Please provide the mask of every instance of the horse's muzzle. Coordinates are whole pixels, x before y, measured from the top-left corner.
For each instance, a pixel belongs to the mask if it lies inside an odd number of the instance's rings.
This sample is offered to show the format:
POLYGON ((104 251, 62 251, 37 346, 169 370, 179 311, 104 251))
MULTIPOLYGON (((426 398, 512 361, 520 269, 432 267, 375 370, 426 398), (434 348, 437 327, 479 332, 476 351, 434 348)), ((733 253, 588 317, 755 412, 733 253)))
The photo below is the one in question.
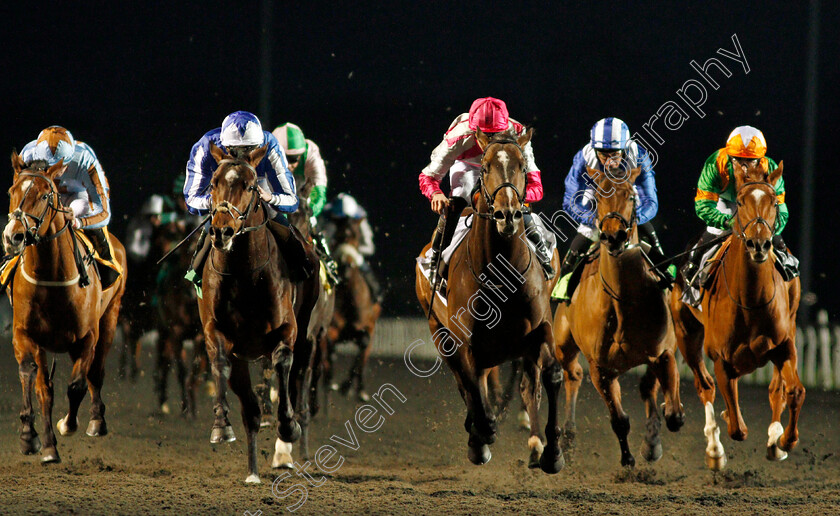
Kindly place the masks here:
POLYGON ((6 227, 3 233, 3 245, 5 253, 9 255, 15 255, 19 254, 23 251, 25 244, 27 238, 24 230, 17 231, 11 226, 16 225, 21 229, 24 227, 20 224, 15 224, 16 221, 11 221, 6 227))
POLYGON ((757 263, 764 263, 769 257, 769 253, 772 247, 772 243, 771 239, 761 238, 746 238, 745 243, 746 247, 751 259, 757 263))
POLYGON ((600 238, 601 242, 606 244, 608 253, 614 257, 618 256, 626 250, 628 241, 628 231, 621 229, 614 234, 609 234, 602 232, 600 234, 600 238))
POLYGON ((523 213, 521 209, 516 209, 507 208, 503 209, 498 209, 493 212, 493 217, 496 223, 498 233, 504 236, 511 236, 515 234, 518 224, 522 221, 523 213))
POLYGON ((211 225, 209 229, 209 235, 211 239, 213 247, 219 250, 228 249, 229 247, 235 232, 233 227, 229 226, 225 226, 219 227, 211 225))

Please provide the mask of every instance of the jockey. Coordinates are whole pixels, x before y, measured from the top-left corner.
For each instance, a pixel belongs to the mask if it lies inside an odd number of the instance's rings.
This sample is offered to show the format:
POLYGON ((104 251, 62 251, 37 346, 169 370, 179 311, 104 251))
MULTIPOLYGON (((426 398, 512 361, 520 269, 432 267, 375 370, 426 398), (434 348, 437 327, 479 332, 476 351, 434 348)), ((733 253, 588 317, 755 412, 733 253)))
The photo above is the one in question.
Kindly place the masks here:
MULTIPOLYGON (((272 218, 267 226, 274 235, 282 254, 289 264, 291 276, 296 281, 307 278, 315 272, 315 265, 309 262, 306 252, 306 244, 297 230, 292 227, 284 215, 293 212, 299 207, 293 175, 289 170, 284 152, 273 135, 263 130, 260 121, 254 114, 244 111, 237 111, 227 116, 220 127, 207 132, 192 148, 186 168, 186 180, 182 191, 190 213, 205 215, 211 208, 210 183, 217 164, 210 151, 211 142, 235 158, 244 159, 253 150, 263 145, 267 146, 266 156, 256 167, 258 178, 258 189, 261 199, 273 210, 272 218)), ((210 240, 206 238, 206 231, 203 231, 199 239, 191 268, 185 277, 200 286, 200 275, 210 247, 210 240)))
MULTIPOLYGON (((628 126, 619 118, 609 117, 598 121, 590 130, 590 142, 575 154, 571 168, 565 180, 563 209, 579 226, 561 266, 560 274, 562 278, 573 271, 593 242, 598 241, 599 235, 596 218, 595 193, 596 186, 593 178, 588 175, 587 168, 599 171, 615 171, 622 177, 633 168, 641 167, 641 171, 633 186, 637 194, 636 205, 636 217, 639 239, 651 245, 647 255, 655 265, 666 259, 651 221, 658 212, 658 202, 654 171, 648 153, 642 146, 631 140, 628 126)), ((675 276, 675 266, 665 271, 656 271, 661 275, 663 287, 669 285, 675 276)))
POLYGON ((373 231, 368 221, 366 210, 351 196, 345 193, 341 193, 325 206, 324 213, 328 214, 330 220, 325 226, 324 232, 335 242, 337 222, 345 218, 360 220, 359 230, 360 230, 358 250, 360 256, 357 264, 363 276, 371 291, 372 296, 376 302, 382 302, 382 290, 369 262, 375 251, 375 246, 373 240, 373 231))
POLYGON ((327 182, 326 167, 318 146, 312 140, 306 139, 300 127, 292 123, 286 123, 274 129, 273 134, 285 152, 291 170, 297 183, 301 188, 301 193, 309 192, 307 200, 311 213, 311 227, 313 239, 320 254, 334 280, 337 269, 337 265, 331 255, 325 238, 316 230, 317 218, 321 213, 326 203, 326 192, 327 182))
POLYGON ((40 132, 37 139, 28 143, 21 152, 21 156, 26 165, 45 169, 61 161, 64 165, 64 171, 60 173, 57 184, 63 205, 72 211, 72 226, 83 231, 93 244, 100 257, 111 264, 117 270, 111 250, 107 227, 111 219, 109 192, 109 185, 103 169, 92 148, 85 143, 75 140, 68 130, 59 126, 51 126, 40 132))
MULTIPOLYGON (((698 183, 695 201, 695 211, 698 216, 708 227, 690 252, 688 260, 681 271, 687 282, 697 288, 705 279, 702 274, 696 274, 700 266, 701 259, 707 247, 698 248, 730 230, 736 207, 736 194, 734 174, 734 166, 746 167, 759 166, 768 174, 778 167, 777 163, 766 156, 767 144, 763 133, 752 126, 740 126, 733 130, 728 139, 725 147, 716 151, 706 160, 698 183)), ((778 214, 776 224, 776 231, 772 241, 776 256, 785 271, 787 281, 798 274, 798 262, 793 256, 789 255, 781 234, 789 218, 789 213, 785 201, 784 179, 780 177, 775 186, 778 203, 778 214)))
MULTIPOLYGON (((477 182, 481 164, 482 152, 475 137, 477 128, 490 136, 502 132, 513 138, 526 134, 526 127, 510 118, 506 105, 502 100, 488 97, 476 99, 472 104, 468 113, 461 114, 451 123, 441 142, 432 152, 430 162, 419 175, 420 190, 431 202, 432 211, 444 215, 449 221, 451 217, 459 217, 461 212, 470 199, 477 182), (439 186, 448 172, 450 176, 451 196, 465 199, 467 203, 451 203, 439 186)), ((527 175, 525 202, 532 203, 542 199, 543 191, 540 172, 535 162, 532 145, 529 141, 522 149, 526 164, 525 170, 527 175)), ((553 276, 554 272, 551 263, 551 255, 540 231, 534 228, 534 218, 527 212, 524 216, 525 229, 529 239, 535 244, 539 261, 548 275, 553 276)), ((435 274, 441 250, 447 247, 450 242, 443 242, 438 231, 432 247, 432 274, 435 274)))

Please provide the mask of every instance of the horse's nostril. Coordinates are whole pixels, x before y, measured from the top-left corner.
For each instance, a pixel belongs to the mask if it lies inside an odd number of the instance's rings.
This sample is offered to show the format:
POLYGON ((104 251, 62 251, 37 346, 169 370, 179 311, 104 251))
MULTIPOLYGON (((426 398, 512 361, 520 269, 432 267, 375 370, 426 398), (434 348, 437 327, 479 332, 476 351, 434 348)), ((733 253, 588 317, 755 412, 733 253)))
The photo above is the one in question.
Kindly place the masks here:
POLYGON ((222 231, 222 237, 225 238, 230 238, 232 237, 234 232, 233 228, 229 227, 225 227, 222 231))
POLYGON ((513 215, 513 219, 516 221, 520 220, 523 216, 523 214, 521 210, 516 210, 513 215))
POLYGON ((493 216, 496 221, 504 221, 505 217, 504 213, 500 210, 495 210, 493 216))
POLYGON ((20 233, 17 233, 12 236, 11 241, 12 243, 16 245, 20 245, 24 240, 25 239, 24 234, 20 233))
POLYGON ((767 242, 766 240, 762 246, 762 247, 765 252, 767 252, 769 251, 771 246, 771 242, 768 240, 767 242))
POLYGON ((755 244, 753 240, 747 240, 746 242, 746 246, 750 249, 754 249, 755 248, 755 244))
POLYGON ((618 242, 622 242, 626 240, 628 235, 626 231, 622 230, 620 230, 617 234, 616 239, 618 242))

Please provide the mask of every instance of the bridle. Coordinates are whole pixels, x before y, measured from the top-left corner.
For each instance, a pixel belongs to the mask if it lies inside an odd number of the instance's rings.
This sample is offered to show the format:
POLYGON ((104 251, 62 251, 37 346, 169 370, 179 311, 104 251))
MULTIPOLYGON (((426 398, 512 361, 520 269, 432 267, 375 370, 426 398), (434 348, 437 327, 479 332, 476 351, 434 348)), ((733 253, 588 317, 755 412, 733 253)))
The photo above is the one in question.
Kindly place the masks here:
MULTIPOLYGON (((262 203, 258 202, 259 198, 258 187, 254 184, 246 186, 246 191, 251 192, 251 198, 244 212, 239 210, 236 206, 225 200, 220 201, 213 209, 211 213, 211 218, 218 213, 222 213, 230 215, 235 220, 239 222, 239 226, 231 238, 265 227, 269 219, 268 213, 264 207, 265 216, 263 222, 255 226, 247 226, 247 220, 253 211, 257 210, 262 203), (239 216, 234 217, 233 211, 239 216)), ((253 172, 255 178, 259 177, 258 176, 255 168, 248 163, 242 160, 230 159, 224 159, 219 162, 219 167, 227 164, 243 166, 253 172)))
MULTIPOLYGON (((736 208, 734 216, 738 229, 733 228, 734 232, 739 239, 745 242, 747 238, 745 234, 746 230, 753 224, 762 224, 770 230, 771 235, 775 235, 778 228, 779 218, 779 203, 777 199, 774 205, 776 213, 773 227, 772 228, 768 221, 759 215, 748 221, 745 225, 741 223, 739 210, 736 208)), ((775 200, 777 192, 771 183, 764 181, 752 181, 747 182, 740 186, 736 192, 736 200, 739 196, 741 191, 746 187, 752 185, 757 185, 769 187, 772 192, 771 195, 775 200)), ((741 201, 737 201, 737 208, 742 206, 741 201)))
MULTIPOLYGON (((622 224, 627 236, 617 254, 612 256, 616 256, 630 249, 631 232, 636 226, 637 219, 636 200, 636 195, 634 194, 627 199, 633 203, 633 208, 629 221, 622 214, 617 211, 610 212, 600 219, 598 227, 599 233, 603 233, 603 226, 606 221, 610 219, 616 219, 622 224)), ((616 292, 609 284, 599 268, 599 275, 603 289, 611 298, 618 302, 622 301, 616 293, 616 292)))
POLYGON ((492 145, 499 144, 514 144, 524 157, 524 151, 516 140, 508 138, 490 141, 482 154, 478 182, 481 193, 488 207, 488 212, 479 212, 473 204, 473 210, 475 214, 481 218, 492 219, 495 211, 494 202, 497 195, 502 189, 509 188, 513 189, 516 195, 520 210, 524 212, 527 208, 524 205, 524 192, 520 192, 516 186, 510 182, 504 182, 499 185, 493 190, 492 194, 489 193, 484 182, 484 176, 487 172, 485 157, 487 152, 492 145))
POLYGON ((31 177, 46 180, 50 188, 50 192, 42 196, 47 202, 39 217, 23 210, 23 206, 26 199, 35 184, 30 182, 17 208, 7 215, 9 222, 17 220, 24 226, 25 236, 24 247, 52 241, 60 236, 71 224, 71 220, 67 218, 63 227, 55 233, 50 235, 41 235, 40 230, 50 209, 52 214, 50 218, 50 224, 57 212, 70 213, 56 204, 57 193, 54 182, 42 172, 21 171, 17 177, 31 177), (29 219, 35 222, 32 226, 29 222, 29 219))

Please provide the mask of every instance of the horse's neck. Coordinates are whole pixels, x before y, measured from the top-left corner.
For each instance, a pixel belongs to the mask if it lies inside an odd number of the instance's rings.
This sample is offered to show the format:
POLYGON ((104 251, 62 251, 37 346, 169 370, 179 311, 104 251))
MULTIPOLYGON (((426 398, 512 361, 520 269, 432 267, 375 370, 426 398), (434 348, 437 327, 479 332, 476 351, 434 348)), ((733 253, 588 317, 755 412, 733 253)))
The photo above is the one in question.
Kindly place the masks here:
POLYGON ((649 279, 644 258, 641 251, 638 247, 628 250, 615 257, 610 255, 605 244, 601 244, 599 263, 599 272, 603 281, 608 285, 604 287, 610 289, 614 295, 620 299, 633 299, 635 294, 648 287, 648 283, 652 284, 653 280, 649 279))
MULTIPOLYGON (((230 251, 226 253, 220 252, 213 252, 213 266, 222 272, 239 272, 247 274, 264 264, 267 259, 267 253, 271 253, 271 249, 275 242, 266 223, 262 228, 236 236, 230 251)), ((255 213, 250 215, 246 223, 246 227, 252 227, 259 226, 265 221, 255 213)), ((265 213, 261 209, 259 213, 265 213)))
POLYGON ((499 257, 504 258, 519 271, 523 271, 528 265, 530 251, 527 247, 524 232, 520 231, 510 237, 503 237, 496 232, 495 221, 473 215, 472 234, 469 243, 471 260, 474 270, 481 271, 483 267, 493 262, 499 257))
POLYGON ((733 240, 724 259, 724 272, 726 277, 722 279, 726 282, 732 297, 740 304, 746 306, 759 306, 768 303, 773 298, 775 291, 774 267, 771 258, 760 264, 751 260, 742 239, 732 236, 733 240))
MULTIPOLYGON (((76 266, 71 237, 72 228, 67 228, 63 234, 46 242, 28 246, 24 255, 23 262, 26 268, 27 272, 37 274, 39 279, 50 280, 56 278, 66 278, 75 275, 76 266)), ((55 216, 50 222, 48 230, 41 238, 49 237, 56 234, 64 227, 66 222, 62 216, 55 216)))

